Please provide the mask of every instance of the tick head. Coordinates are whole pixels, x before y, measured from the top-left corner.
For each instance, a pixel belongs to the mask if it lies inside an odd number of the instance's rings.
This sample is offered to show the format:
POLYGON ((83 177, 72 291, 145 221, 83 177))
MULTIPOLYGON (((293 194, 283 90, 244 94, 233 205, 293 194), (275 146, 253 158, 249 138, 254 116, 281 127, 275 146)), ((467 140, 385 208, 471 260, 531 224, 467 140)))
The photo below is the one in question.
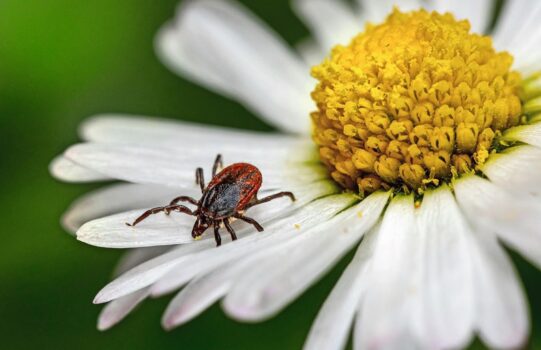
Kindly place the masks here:
POLYGON ((205 216, 199 216, 194 224, 192 231, 192 237, 195 239, 201 238, 199 237, 210 227, 211 223, 205 216))

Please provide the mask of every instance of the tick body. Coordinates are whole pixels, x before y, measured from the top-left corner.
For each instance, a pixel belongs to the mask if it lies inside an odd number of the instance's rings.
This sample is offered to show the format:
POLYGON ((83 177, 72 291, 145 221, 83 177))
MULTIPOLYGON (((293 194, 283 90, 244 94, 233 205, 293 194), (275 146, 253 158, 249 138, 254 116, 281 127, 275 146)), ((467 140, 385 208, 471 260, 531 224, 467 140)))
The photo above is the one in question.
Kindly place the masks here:
POLYGON ((218 155, 214 163, 212 174, 212 179, 206 187, 202 168, 196 168, 196 183, 201 187, 202 195, 199 200, 186 196, 181 196, 174 199, 166 206, 154 208, 146 211, 131 224, 127 223, 130 227, 136 225, 151 215, 161 212, 168 214, 175 211, 191 215, 196 217, 192 232, 192 238, 197 239, 209 228, 213 228, 217 246, 221 245, 220 227, 225 227, 233 241, 237 239, 235 231, 231 226, 231 221, 235 219, 241 220, 253 225, 260 233, 264 228, 255 220, 244 215, 245 211, 254 206, 282 197, 288 197, 292 200, 296 200, 292 192, 280 192, 258 200, 257 195, 262 183, 262 175, 258 168, 248 163, 236 163, 229 166, 220 171, 222 167, 222 156, 218 155), (187 202, 196 206, 196 210, 177 204, 181 202, 187 202))

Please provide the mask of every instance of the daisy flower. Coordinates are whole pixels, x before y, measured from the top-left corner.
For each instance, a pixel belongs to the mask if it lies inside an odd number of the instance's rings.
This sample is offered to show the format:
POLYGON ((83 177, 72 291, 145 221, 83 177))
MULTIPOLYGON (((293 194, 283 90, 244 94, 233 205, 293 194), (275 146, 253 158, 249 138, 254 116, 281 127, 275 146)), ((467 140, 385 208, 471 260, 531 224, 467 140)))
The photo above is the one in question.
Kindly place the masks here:
POLYGON ((173 71, 242 104, 284 133, 259 133, 148 118, 110 115, 94 117, 81 126, 82 143, 71 147, 51 164, 51 172, 58 178, 70 182, 117 181, 76 201, 63 218, 64 225, 85 243, 107 248, 131 248, 117 269, 118 277, 100 291, 94 302, 107 303, 97 323, 101 330, 115 325, 145 298, 176 292, 163 317, 163 327, 170 329, 189 321, 219 300, 228 316, 244 321, 262 321, 278 313, 332 268, 334 264, 352 250, 357 251, 318 314, 305 344, 305 349, 338 349, 345 346, 351 329, 355 349, 427 348, 440 349, 467 347, 476 335, 490 348, 517 348, 527 341, 530 326, 527 303, 521 283, 504 247, 517 252, 541 268, 541 204, 539 200, 541 168, 541 80, 535 72, 541 70, 541 29, 536 21, 541 11, 541 2, 522 0, 507 1, 493 29, 489 30, 494 4, 490 1, 359 1, 357 10, 345 2, 330 0, 295 0, 292 6, 314 35, 293 51, 272 30, 243 7, 232 1, 195 0, 182 3, 175 18, 158 33, 156 45, 160 58, 173 71), (195 242, 190 233, 194 218, 181 214, 153 215, 136 227, 125 226, 148 208, 163 205, 179 194, 200 197, 194 182, 194 169, 201 166, 209 167, 217 153, 223 154, 226 163, 250 162, 263 172, 263 193, 292 191, 298 200, 281 199, 250 209, 249 213, 266 228, 262 234, 246 223, 234 222, 239 238, 216 247, 212 233, 195 242))

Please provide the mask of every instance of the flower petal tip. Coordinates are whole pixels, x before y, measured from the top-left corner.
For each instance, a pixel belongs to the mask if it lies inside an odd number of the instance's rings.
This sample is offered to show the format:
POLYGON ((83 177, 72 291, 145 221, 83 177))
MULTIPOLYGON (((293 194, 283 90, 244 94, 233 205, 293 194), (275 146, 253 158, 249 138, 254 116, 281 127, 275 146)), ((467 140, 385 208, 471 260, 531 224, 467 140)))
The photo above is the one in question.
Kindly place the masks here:
POLYGON ((165 331, 171 331, 176 328, 184 324, 186 321, 185 317, 183 317, 182 313, 174 313, 170 315, 166 314, 162 320, 162 326, 165 331))
POLYGON ((175 328, 175 324, 174 321, 170 320, 165 320, 163 321, 162 322, 162 328, 166 331, 171 331, 175 328))
POLYGON ((62 180, 63 179, 62 172, 62 157, 60 156, 54 159, 49 163, 48 168, 50 174, 56 179, 62 180))
POLYGON ((99 246, 99 242, 95 239, 95 236, 91 234, 85 229, 83 225, 80 229, 76 231, 75 235, 77 240, 87 244, 95 246, 99 246))
POLYGON ((106 331, 110 329, 114 326, 116 322, 115 322, 108 317, 104 317, 102 318, 100 317, 97 324, 97 330, 101 331, 102 332, 106 331))
POLYGON ((75 234, 77 240, 86 244, 91 245, 96 247, 111 248, 119 248, 113 243, 107 242, 102 235, 97 232, 93 227, 92 227, 85 224, 77 230, 75 234))
POLYGON ((69 211, 68 211, 61 217, 60 222, 62 228, 71 234, 75 235, 80 226, 79 225, 73 214, 69 211))
POLYGON ((254 306, 246 305, 232 305, 226 301, 221 305, 225 313, 232 318, 240 322, 244 322, 251 323, 261 322, 269 318, 268 316, 263 314, 260 309, 254 306))
POLYGON ((93 304, 101 304, 106 303, 112 300, 113 299, 108 298, 101 290, 96 296, 93 301, 93 304))

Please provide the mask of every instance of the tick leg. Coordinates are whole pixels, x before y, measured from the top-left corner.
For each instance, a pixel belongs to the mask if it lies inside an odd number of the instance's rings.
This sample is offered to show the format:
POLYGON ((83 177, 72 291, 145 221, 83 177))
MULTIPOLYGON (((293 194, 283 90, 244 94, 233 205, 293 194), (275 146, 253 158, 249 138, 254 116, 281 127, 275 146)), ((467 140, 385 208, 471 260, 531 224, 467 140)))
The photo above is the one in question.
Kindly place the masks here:
POLYGON ((214 177, 217 173, 219 171, 223 168, 222 154, 218 154, 215 160, 212 171, 212 177, 214 177))
POLYGON ((255 220, 251 218, 244 216, 241 214, 238 213, 234 215, 234 217, 241 220, 251 224, 260 232, 264 231, 264 228, 255 220))
POLYGON ((291 192, 280 192, 275 194, 274 194, 261 199, 259 199, 253 202, 248 204, 245 208, 246 209, 264 203, 271 201, 278 198, 285 197, 289 197, 292 201, 296 201, 294 194, 291 192))
POLYGON ((194 213, 188 208, 184 206, 180 205, 169 205, 171 206, 158 207, 151 209, 150 209, 146 211, 140 216, 131 224, 130 223, 126 223, 126 225, 130 226, 134 226, 144 220, 151 215, 156 214, 163 211, 164 212, 168 213, 172 211, 177 211, 183 213, 189 214, 190 215, 194 215, 194 213))
POLYGON ((217 247, 221 245, 221 237, 219 231, 220 227, 218 222, 217 221, 214 225, 214 233, 216 244, 217 247))
POLYGON ((199 167, 199 168, 196 169, 196 184, 200 186, 202 192, 204 192, 205 185, 203 169, 199 167))
POLYGON ((198 203, 200 202, 191 197, 187 196, 179 196, 171 201, 169 205, 174 205, 180 202, 188 202, 192 204, 196 205, 200 204, 198 203))
POLYGON ((236 234, 234 230, 231 226, 229 220, 230 219, 224 219, 223 222, 227 230, 230 234, 233 241, 236 240, 237 240, 237 238, 236 234))

